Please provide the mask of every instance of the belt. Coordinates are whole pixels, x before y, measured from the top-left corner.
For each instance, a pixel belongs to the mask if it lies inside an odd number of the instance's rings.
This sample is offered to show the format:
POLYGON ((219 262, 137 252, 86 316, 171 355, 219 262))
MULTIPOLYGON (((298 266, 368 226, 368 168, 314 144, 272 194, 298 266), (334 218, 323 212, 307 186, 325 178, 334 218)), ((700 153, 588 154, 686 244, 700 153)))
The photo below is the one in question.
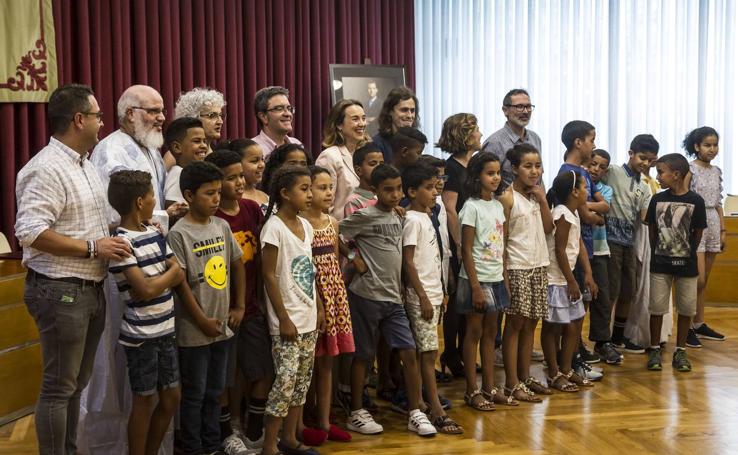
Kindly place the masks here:
POLYGON ((28 271, 28 275, 33 277, 37 279, 42 279, 50 281, 54 281, 63 282, 83 286, 101 287, 104 283, 104 279, 99 281, 87 280, 76 277, 67 277, 53 278, 43 274, 35 271, 29 268, 28 271))

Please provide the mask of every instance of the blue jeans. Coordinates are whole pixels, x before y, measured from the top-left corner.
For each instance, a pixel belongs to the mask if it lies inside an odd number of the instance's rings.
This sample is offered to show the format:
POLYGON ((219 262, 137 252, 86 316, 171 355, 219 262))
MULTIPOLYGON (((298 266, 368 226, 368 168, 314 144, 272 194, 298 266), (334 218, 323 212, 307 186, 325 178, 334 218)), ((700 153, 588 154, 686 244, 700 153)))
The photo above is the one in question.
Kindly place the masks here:
POLYGON ((39 398, 36 408, 35 421, 40 455, 71 455, 77 453, 76 439, 80 405, 80 394, 89 382, 97 347, 105 325, 105 300, 102 286, 90 286, 40 278, 30 270, 26 279, 24 298, 28 311, 34 319, 39 331, 43 358, 43 379, 39 398))
POLYGON ((196 347, 179 347, 182 398, 180 408, 180 425, 185 455, 199 455, 219 450, 221 444, 219 423, 220 411, 219 398, 225 388, 227 360, 231 344, 229 339, 208 345, 196 347))

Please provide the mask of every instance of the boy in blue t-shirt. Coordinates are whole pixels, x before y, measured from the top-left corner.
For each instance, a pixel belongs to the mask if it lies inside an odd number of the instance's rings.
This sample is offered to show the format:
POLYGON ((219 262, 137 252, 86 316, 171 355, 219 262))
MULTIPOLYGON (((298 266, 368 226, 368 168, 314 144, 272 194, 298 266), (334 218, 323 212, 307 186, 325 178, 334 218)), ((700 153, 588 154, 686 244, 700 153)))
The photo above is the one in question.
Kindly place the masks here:
MULTIPOLYGON (((610 252, 607 241, 607 231, 605 226, 594 226, 592 230, 593 240, 593 256, 591 260, 591 266, 594 278, 599 290, 597 298, 593 299, 590 309, 590 325, 589 340, 595 342, 594 352, 608 364, 620 365, 622 361, 621 353, 616 350, 611 342, 610 322, 612 307, 609 296, 609 260, 610 252)), ((595 190, 601 194, 605 202, 609 205, 612 199, 613 191, 611 187, 605 184, 601 180, 607 173, 610 160, 610 154, 603 149, 595 149, 588 168, 595 190)))
POLYGON ((125 305, 118 342, 124 347, 133 397, 128 426, 129 454, 156 453, 180 401, 180 380, 175 332, 174 306, 171 288, 180 284, 184 278, 183 272, 161 233, 143 222, 152 218, 156 200, 149 173, 135 170, 124 170, 113 173, 110 177, 108 196, 111 206, 120 214, 121 221, 115 235, 129 242, 133 255, 110 263, 110 271, 115 278, 120 298, 125 305))

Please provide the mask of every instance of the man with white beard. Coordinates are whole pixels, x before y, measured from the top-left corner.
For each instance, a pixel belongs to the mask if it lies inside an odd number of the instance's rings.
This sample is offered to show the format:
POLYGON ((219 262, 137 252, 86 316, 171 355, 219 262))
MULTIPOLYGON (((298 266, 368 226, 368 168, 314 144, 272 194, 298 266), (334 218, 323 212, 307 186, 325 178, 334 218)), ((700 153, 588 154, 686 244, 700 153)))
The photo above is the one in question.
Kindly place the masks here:
MULTIPOLYGON (((166 175, 163 159, 159 150, 164 141, 162 132, 166 113, 161 95, 152 86, 134 85, 125 90, 118 101, 117 110, 120 128, 98 143, 91 156, 91 161, 100 176, 106 195, 111 173, 122 170, 139 170, 151 174, 156 203, 154 213, 154 221, 167 229, 169 217, 182 217, 187 209, 186 203, 175 203, 164 211, 164 186, 166 175)), ((79 445, 82 453, 98 454, 127 453, 126 427, 131 406, 130 388, 127 383, 125 357, 118 341, 124 304, 120 300, 115 279, 107 279, 105 295, 108 306, 104 331, 96 353, 92 376, 88 387, 83 393, 80 420, 79 445)), ((119 222, 119 214, 108 204, 108 222, 116 226, 119 222)), ((162 444, 163 449, 171 453, 172 437, 167 435, 162 444)))
MULTIPOLYGON (((154 216, 166 229, 166 218, 184 215, 186 203, 172 204, 165 212, 164 187, 166 173, 162 156, 158 149, 163 145, 164 140, 162 131, 166 113, 161 95, 152 87, 141 85, 134 85, 125 90, 118 101, 117 110, 120 128, 99 142, 92 153, 91 160, 100 175, 104 186, 107 190, 110 174, 120 170, 139 170, 151 173, 156 202, 154 216)), ((112 224, 118 222, 118 214, 109 206, 112 224)))

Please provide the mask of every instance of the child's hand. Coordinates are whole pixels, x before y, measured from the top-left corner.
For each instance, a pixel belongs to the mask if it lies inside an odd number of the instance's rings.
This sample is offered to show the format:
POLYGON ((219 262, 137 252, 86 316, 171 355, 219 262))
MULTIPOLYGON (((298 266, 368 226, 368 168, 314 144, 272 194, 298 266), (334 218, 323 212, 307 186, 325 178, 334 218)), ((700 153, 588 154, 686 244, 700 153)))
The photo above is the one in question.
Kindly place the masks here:
POLYGON ((433 307, 430 301, 427 296, 424 296, 419 299, 421 311, 421 317, 425 320, 430 322, 433 318, 433 313, 434 315, 433 307))
POLYGON ((326 327, 325 312, 322 310, 318 310, 317 315, 317 328, 319 333, 324 333, 326 329, 326 327))
POLYGON ((533 197, 534 200, 539 203, 544 202, 546 201, 546 197, 545 193, 543 189, 540 185, 535 185, 528 190, 528 194, 533 197))
POLYGON ((596 223, 594 224, 597 226, 603 226, 605 225, 605 221, 604 217, 600 214, 595 213, 593 212, 595 215, 597 219, 596 223))
POLYGON ((591 274, 587 275, 585 275, 584 281, 585 283, 585 287, 589 289, 593 300, 597 298, 599 289, 593 278, 591 274))
POLYGON ((281 320, 279 324, 280 334, 282 341, 289 342, 295 342, 298 334, 295 326, 289 318, 284 319, 286 320, 281 320))
POLYGON ((404 218, 406 213, 406 209, 400 206, 396 206, 394 209, 395 213, 402 218, 404 218))
POLYGON ((449 298, 449 296, 448 294, 444 294, 444 295, 441 308, 441 314, 445 314, 447 310, 449 298))
POLYGON ((726 239, 727 233, 725 230, 721 230, 720 239, 720 251, 723 252, 725 251, 726 243, 726 239))
POLYGON ((480 310, 484 310, 485 306, 485 302, 484 293, 479 285, 472 287, 472 302, 475 309, 480 310))
POLYGON ((355 269, 358 274, 361 275, 365 274, 368 270, 368 268, 365 262, 361 257, 357 255, 352 262, 355 269))
POLYGON ((243 308, 234 307, 229 309, 229 317, 228 324, 231 329, 235 331, 240 325, 244 317, 245 309, 243 308))
POLYGON ((571 280, 573 281, 567 283, 568 292, 570 300, 573 302, 579 300, 581 297, 581 293, 578 284, 575 280, 571 280))
POLYGON ((202 332, 207 336, 213 338, 218 336, 222 334, 220 327, 220 321, 216 318, 204 318, 204 320, 199 323, 199 327, 202 332))

